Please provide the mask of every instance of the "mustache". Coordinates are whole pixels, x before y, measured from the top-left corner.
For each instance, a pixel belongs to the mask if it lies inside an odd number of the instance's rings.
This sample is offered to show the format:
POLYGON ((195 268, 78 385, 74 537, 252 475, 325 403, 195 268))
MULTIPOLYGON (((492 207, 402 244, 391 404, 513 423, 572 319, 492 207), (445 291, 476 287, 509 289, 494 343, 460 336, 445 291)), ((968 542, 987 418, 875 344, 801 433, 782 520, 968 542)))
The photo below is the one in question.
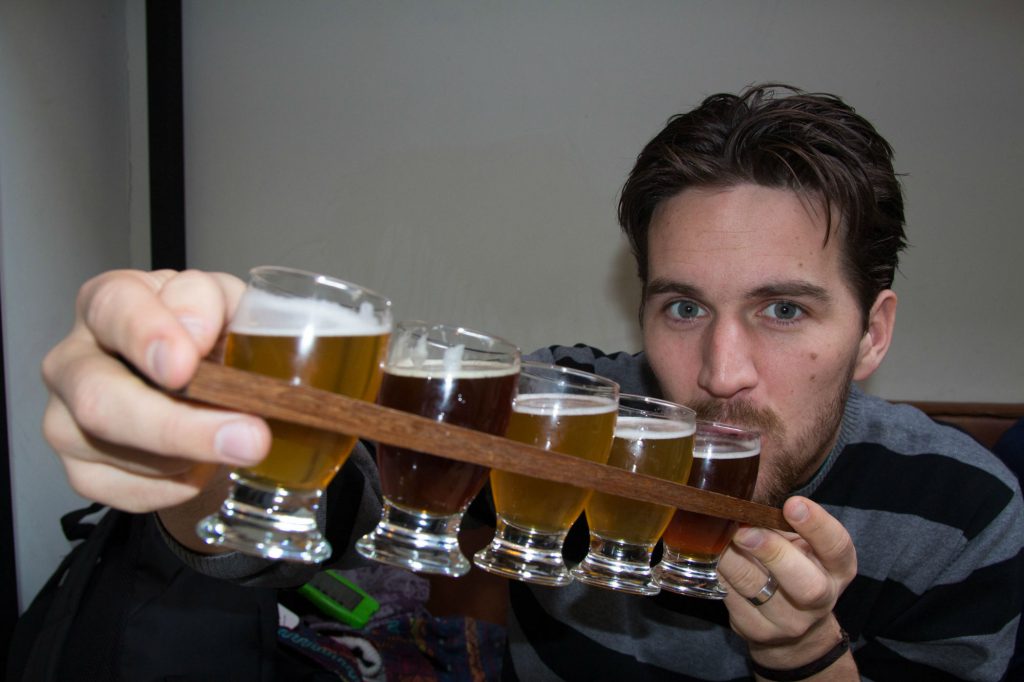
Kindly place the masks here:
POLYGON ((728 402, 706 399, 697 401, 688 406, 695 410, 699 419, 718 422, 766 433, 779 433, 783 431, 783 424, 781 419, 772 409, 758 408, 746 400, 728 402))

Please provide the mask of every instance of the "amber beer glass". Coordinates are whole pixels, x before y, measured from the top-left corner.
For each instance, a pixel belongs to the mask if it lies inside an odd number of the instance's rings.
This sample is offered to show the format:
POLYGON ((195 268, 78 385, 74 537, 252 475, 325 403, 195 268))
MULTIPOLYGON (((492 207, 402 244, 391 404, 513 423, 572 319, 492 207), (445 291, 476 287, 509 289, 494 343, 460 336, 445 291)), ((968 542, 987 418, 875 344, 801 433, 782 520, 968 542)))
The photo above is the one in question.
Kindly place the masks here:
MULTIPOLYGON (((579 581, 599 587, 641 595, 656 595, 661 589, 652 581, 651 560, 653 550, 675 512, 674 507, 639 501, 595 491, 586 504, 585 511, 590 533, 590 546, 587 557, 570 572, 579 581)), ((609 465, 634 473, 649 475, 678 483, 686 483, 693 459, 693 443, 696 424, 694 411, 682 405, 645 396, 622 394, 619 398, 618 414, 609 465)))
MULTIPOLYGON (((378 403, 448 424, 502 436, 508 424, 520 366, 520 355, 516 346, 499 338, 460 327, 422 322, 406 322, 397 326, 388 350, 378 403)), ((356 550, 365 557, 423 573, 457 576, 467 573, 472 566, 459 549, 458 530, 465 510, 487 481, 488 468, 406 449, 379 444, 377 458, 384 501, 381 520, 374 530, 357 541, 356 550)))
MULTIPOLYGON (((722 599, 726 595, 718 580, 717 563, 738 527, 737 522, 680 510, 675 513, 663 536, 664 548, 662 560, 654 569, 654 580, 664 590, 709 599, 722 599)), ((752 497, 757 478, 760 450, 760 438, 757 433, 718 423, 698 421, 694 444, 694 457, 687 485, 748 500, 752 497)))
MULTIPOLYGON (((224 364, 301 385, 339 393, 363 400, 374 400, 380 383, 380 366, 392 326, 390 301, 363 287, 322 275, 286 268, 267 266, 251 269, 248 286, 228 327, 224 351, 224 364)), ((316 514, 324 489, 353 449, 356 438, 271 420, 272 444, 268 455, 260 464, 231 472, 232 488, 218 513, 201 520, 196 532, 205 542, 264 557, 314 563, 327 559, 332 549, 317 527, 316 514)))
MULTIPOLYGON (((497 517, 496 534, 490 545, 476 554, 474 560, 477 566, 490 572, 524 581, 554 586, 567 584, 573 580, 562 558, 562 546, 568 530, 581 513, 591 491, 567 483, 548 481, 502 471, 492 471, 490 480, 497 517)), ((613 381, 577 370, 539 363, 524 362, 506 436, 529 445, 605 464, 610 452, 617 410, 618 385, 613 381)))

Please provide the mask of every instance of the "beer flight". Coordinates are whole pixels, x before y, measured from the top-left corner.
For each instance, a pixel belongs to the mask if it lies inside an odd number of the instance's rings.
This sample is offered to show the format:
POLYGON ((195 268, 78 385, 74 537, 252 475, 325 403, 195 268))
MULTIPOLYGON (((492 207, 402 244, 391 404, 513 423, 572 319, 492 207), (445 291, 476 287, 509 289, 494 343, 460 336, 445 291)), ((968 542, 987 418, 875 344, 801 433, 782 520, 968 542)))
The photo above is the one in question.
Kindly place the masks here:
MULTIPOLYGON (((517 346, 500 338, 455 326, 416 321, 393 324, 390 301, 366 288, 330 277, 282 267, 255 267, 227 333, 223 362, 228 366, 394 408, 439 422, 500 436, 546 450, 749 500, 756 480, 760 442, 757 434, 727 425, 698 421, 690 408, 649 397, 620 394, 616 382, 579 370, 522 360, 517 346)), ((711 599, 724 597, 716 572, 717 561, 738 526, 735 522, 598 492, 383 444, 376 453, 384 501, 379 525, 356 542, 356 552, 367 558, 414 571, 458 577, 475 566, 504 577, 550 586, 579 582, 645 596, 665 590, 711 599), (464 511, 489 480, 498 521, 493 541, 470 560, 459 550, 458 533, 464 511), (570 569, 561 556, 566 533, 582 512, 586 514, 591 536, 587 558, 570 569), (658 540, 664 541, 664 559, 652 569, 650 556, 658 540)), ((328 559, 332 549, 317 527, 317 515, 326 486, 351 453, 357 439, 269 419, 273 442, 265 461, 231 472, 232 489, 217 513, 200 521, 196 533, 208 543, 267 558, 314 563, 328 559)))

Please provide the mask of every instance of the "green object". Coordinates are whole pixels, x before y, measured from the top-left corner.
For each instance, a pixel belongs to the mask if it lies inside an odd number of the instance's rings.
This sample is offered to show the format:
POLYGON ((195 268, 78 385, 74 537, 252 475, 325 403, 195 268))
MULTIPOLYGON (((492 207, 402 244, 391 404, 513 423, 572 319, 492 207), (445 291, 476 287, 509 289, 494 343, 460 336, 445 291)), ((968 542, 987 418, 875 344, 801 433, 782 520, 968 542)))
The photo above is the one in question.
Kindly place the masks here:
POLYGON ((362 589, 336 571, 329 569, 319 573, 311 580, 300 588, 299 593, 306 597, 324 614, 354 628, 362 628, 379 608, 379 603, 362 589))

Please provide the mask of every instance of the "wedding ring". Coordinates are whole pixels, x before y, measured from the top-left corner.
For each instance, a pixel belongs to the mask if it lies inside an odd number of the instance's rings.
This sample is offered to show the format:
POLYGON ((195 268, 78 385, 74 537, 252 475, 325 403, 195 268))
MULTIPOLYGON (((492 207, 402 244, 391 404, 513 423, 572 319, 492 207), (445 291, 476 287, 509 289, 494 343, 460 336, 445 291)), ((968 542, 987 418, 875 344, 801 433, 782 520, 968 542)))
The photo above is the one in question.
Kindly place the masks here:
POLYGON ((759 591, 755 596, 746 599, 755 606, 761 606, 771 599, 778 589, 778 583, 775 577, 769 573, 767 582, 759 591))

